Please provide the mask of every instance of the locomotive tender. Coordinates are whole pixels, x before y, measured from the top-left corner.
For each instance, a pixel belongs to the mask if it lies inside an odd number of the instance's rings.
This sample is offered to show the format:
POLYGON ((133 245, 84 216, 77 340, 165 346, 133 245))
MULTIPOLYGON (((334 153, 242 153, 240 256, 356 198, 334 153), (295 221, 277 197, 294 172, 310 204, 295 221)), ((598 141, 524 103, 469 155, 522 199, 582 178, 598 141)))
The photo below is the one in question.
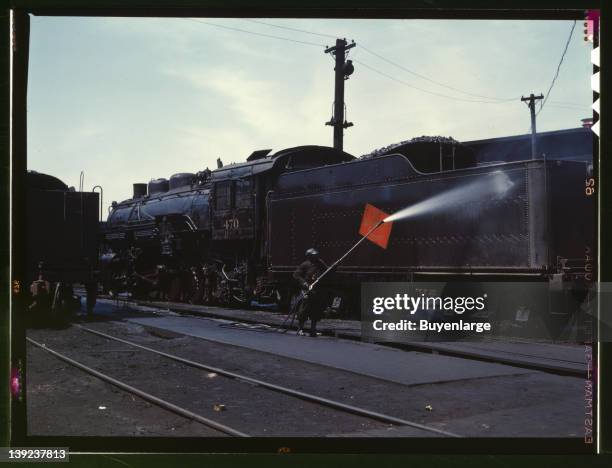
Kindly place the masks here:
MULTIPOLYGON (((73 309, 73 283, 80 283, 95 288, 96 277, 95 273, 98 267, 99 194, 94 192, 76 191, 56 177, 34 171, 28 171, 26 176, 27 190, 26 207, 27 213, 26 246, 26 283, 29 287, 28 305, 33 321, 58 318, 67 314, 73 309)), ((91 294, 88 298, 88 309, 92 309, 96 297, 91 294)))
POLYGON ((366 203, 391 213, 435 195, 502 171, 512 183, 512 188, 502 197, 485 197, 454 210, 428 213, 394 225, 386 250, 366 241, 327 279, 327 287, 353 312, 360 281, 401 281, 431 278, 447 281, 462 275, 490 279, 521 278, 570 283, 584 281, 589 254, 593 253, 593 199, 584 192, 591 165, 583 161, 539 159, 480 165, 471 148, 447 137, 421 137, 385 148, 359 158, 329 147, 301 146, 271 154, 271 150, 256 151, 240 163, 192 174, 184 173, 134 186, 133 198, 114 204, 103 228, 103 262, 107 267, 106 288, 115 291, 130 289, 135 294, 148 295, 154 292, 169 299, 201 303, 239 304, 281 302, 290 298, 291 274, 309 247, 316 247, 328 262, 337 259, 360 238, 358 232, 366 203))

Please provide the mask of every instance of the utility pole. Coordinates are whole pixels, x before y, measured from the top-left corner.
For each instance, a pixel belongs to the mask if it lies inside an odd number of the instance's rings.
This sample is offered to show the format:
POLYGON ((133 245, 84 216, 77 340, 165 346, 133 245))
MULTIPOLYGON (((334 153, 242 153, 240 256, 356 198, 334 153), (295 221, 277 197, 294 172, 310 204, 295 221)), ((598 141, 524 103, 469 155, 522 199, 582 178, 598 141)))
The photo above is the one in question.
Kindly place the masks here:
POLYGON ((543 99, 544 95, 535 96, 532 92, 528 98, 521 97, 521 101, 528 102, 528 106, 530 110, 531 118, 531 135, 532 159, 537 159, 536 138, 536 123, 535 104, 536 100, 543 99))
POLYGON ((351 60, 346 61, 347 51, 357 45, 353 40, 349 45, 345 39, 337 39, 335 46, 326 48, 324 53, 331 53, 335 59, 335 90, 333 112, 331 119, 325 124, 334 127, 333 141, 333 145, 335 149, 343 150, 343 129, 353 126, 353 123, 347 121, 345 114, 344 91, 344 81, 348 79, 353 72, 354 68, 351 60))

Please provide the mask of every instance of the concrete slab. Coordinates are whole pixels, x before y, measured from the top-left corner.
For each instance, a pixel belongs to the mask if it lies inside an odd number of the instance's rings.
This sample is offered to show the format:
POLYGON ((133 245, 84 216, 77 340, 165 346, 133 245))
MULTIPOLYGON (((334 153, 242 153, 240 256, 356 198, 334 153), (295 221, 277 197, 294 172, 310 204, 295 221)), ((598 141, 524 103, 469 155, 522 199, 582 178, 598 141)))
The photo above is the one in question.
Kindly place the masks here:
POLYGON ((504 365, 474 361, 453 357, 416 352, 409 352, 371 344, 328 337, 313 338, 297 336, 292 332, 284 334, 272 331, 258 331, 241 327, 233 327, 229 321, 196 317, 159 316, 161 317, 127 317, 128 322, 159 328, 212 341, 238 346, 344 370, 406 385, 414 385, 509 375, 515 375, 536 372, 504 365))
MULTIPOLYGON (((446 353, 493 360, 510 365, 542 367, 550 370, 582 376, 586 371, 585 349, 583 345, 529 342, 511 338, 505 339, 500 338, 494 341, 482 342, 414 342, 408 343, 411 347, 424 350, 433 350, 446 353)), ((251 310, 229 309, 211 306, 196 306, 188 304, 168 302, 147 302, 139 304, 187 313, 248 323, 258 323, 276 326, 280 325, 286 317, 284 314, 262 310, 251 310)), ((325 319, 318 323, 319 330, 328 335, 346 338, 361 339, 361 323, 356 320, 347 320, 325 319)))

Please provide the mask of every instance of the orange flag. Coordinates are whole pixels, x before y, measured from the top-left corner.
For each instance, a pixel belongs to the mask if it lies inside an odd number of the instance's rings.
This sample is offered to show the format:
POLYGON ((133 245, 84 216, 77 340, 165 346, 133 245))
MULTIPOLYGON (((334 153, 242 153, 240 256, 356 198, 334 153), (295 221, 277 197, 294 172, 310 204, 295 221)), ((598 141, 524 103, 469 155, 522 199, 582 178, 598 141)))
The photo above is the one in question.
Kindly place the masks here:
MULTIPOLYGON (((364 236, 379 222, 390 215, 372 205, 366 204, 359 232, 360 235, 364 236)), ((368 240, 385 249, 387 248, 393 222, 383 223, 368 236, 368 240)))

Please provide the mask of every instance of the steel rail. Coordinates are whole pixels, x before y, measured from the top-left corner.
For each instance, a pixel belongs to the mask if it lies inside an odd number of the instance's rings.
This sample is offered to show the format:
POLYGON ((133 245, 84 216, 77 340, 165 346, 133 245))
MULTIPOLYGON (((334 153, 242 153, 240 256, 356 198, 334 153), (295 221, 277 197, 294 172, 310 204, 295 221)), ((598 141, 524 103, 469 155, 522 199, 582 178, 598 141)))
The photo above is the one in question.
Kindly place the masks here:
POLYGON ((190 419, 229 435, 241 437, 250 437, 249 435, 185 409, 160 398, 143 391, 111 377, 85 365, 49 348, 45 345, 37 342, 26 336, 28 342, 51 354, 61 360, 79 369, 123 390, 136 395, 158 406, 168 410, 186 418, 190 419))
POLYGON ((72 325, 92 334, 129 345, 147 351, 190 366, 216 373, 220 375, 249 383, 281 393, 296 397, 303 400, 313 402, 336 409, 384 422, 396 425, 409 426, 425 431, 431 432, 450 437, 460 438, 461 436, 457 434, 407 420, 332 400, 278 385, 268 382, 246 376, 223 369, 187 359, 126 340, 95 330, 76 324, 72 325))

